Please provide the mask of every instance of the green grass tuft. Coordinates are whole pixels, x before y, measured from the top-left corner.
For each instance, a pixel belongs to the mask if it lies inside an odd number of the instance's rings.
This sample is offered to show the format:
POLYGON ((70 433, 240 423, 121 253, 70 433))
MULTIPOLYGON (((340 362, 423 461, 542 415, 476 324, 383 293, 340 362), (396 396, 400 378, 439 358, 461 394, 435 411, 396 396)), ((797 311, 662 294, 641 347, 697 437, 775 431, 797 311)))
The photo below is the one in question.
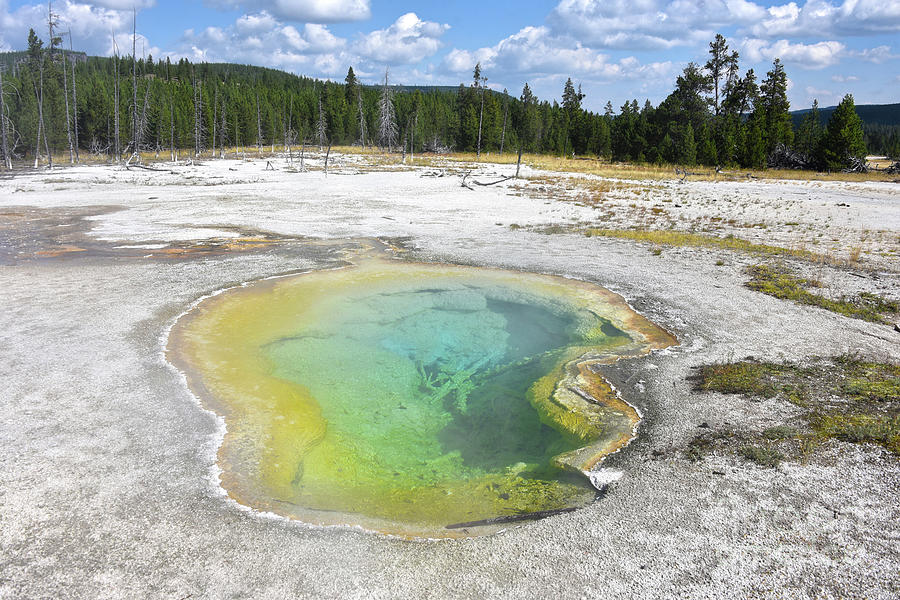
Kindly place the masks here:
MULTIPOLYGON (((804 454, 823 440, 831 438, 857 443, 866 442, 879 444, 900 455, 900 364, 868 361, 850 353, 827 360, 817 360, 810 366, 746 361, 702 366, 694 377, 696 389, 765 398, 780 397, 807 409, 805 417, 812 428, 812 434, 804 434, 786 425, 771 427, 762 432, 761 439, 777 442, 792 440, 800 443, 804 454)), ((742 454, 756 461, 764 458, 753 445, 740 449, 742 454)), ((692 443, 696 448, 688 448, 688 457, 692 452, 700 456, 709 448, 703 447, 704 439, 692 443)))
POLYGON ((866 292, 850 298, 833 299, 810 292, 806 287, 814 287, 810 281, 794 275, 782 268, 763 264, 758 264, 747 268, 751 278, 746 287, 780 299, 786 299, 802 304, 816 306, 843 315, 872 322, 889 323, 884 313, 896 314, 900 311, 900 303, 866 292))
POLYGON ((784 459, 784 455, 776 450, 764 447, 747 445, 740 448, 740 454, 746 458, 764 467, 775 467, 784 459))
POLYGON ((819 435, 856 443, 863 443, 867 442, 880 444, 895 453, 900 455, 900 416, 891 417, 861 413, 831 413, 823 415, 819 415, 813 419, 813 425, 819 435))

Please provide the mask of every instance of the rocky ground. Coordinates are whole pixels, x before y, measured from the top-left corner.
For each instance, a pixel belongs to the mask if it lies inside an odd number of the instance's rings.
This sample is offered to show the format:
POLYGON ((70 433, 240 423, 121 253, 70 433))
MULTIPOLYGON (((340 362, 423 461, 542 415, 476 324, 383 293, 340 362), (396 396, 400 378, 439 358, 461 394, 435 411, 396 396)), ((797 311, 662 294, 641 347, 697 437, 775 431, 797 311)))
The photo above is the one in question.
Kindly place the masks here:
MULTIPOLYGON (((162 171, 99 166, 16 173, 0 179, 0 358, 4 384, 0 410, 0 598, 413 597, 641 597, 894 598, 900 593, 900 463, 880 446, 828 441, 806 458, 767 469, 730 453, 715 453, 694 463, 683 452, 701 425, 753 433, 783 422, 798 410, 787 401, 695 392, 687 378, 698 365, 747 357, 799 361, 851 351, 880 360, 900 361, 900 335, 888 324, 870 323, 747 290, 745 267, 760 261, 759 256, 711 248, 666 247, 661 250, 628 240, 583 236, 579 229, 651 226, 737 236, 760 243, 812 250, 829 258, 818 263, 785 258, 793 269, 815 275, 831 296, 867 291, 897 298, 900 293, 900 197, 896 184, 816 182, 610 182, 525 170, 530 179, 465 189, 454 165, 417 168, 371 166, 363 159, 342 155, 326 176, 315 159, 306 173, 280 160, 218 161, 195 165, 157 165, 162 171), (229 500, 218 484, 214 453, 221 438, 221 419, 201 409, 163 353, 169 326, 194 301, 221 288, 257 278, 342 264, 368 237, 396 246, 401 257, 549 273, 591 281, 621 294, 640 312, 676 335, 681 346, 607 368, 606 376, 645 416, 636 441, 606 464, 625 473, 602 500, 584 509, 519 526, 493 536, 453 541, 407 541, 347 528, 318 528, 253 512, 229 500)), ((474 170, 469 177, 485 183, 511 173, 514 167, 488 166, 474 170)))

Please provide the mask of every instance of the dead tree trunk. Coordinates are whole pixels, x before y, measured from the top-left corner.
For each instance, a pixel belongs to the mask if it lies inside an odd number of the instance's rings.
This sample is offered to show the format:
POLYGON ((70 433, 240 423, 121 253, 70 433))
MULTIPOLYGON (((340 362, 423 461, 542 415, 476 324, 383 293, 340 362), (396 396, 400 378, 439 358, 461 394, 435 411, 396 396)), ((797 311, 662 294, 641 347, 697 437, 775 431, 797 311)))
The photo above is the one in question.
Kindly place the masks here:
POLYGON ((215 156, 217 143, 217 139, 218 115, 218 87, 217 84, 214 93, 214 101, 213 105, 214 111, 212 126, 212 154, 214 158, 215 156))
POLYGON ((518 153, 516 171, 515 178, 518 179, 520 170, 522 154, 522 150, 521 145, 518 150, 518 153))
POLYGON ((2 151, 2 158, 7 169, 12 169, 12 163, 9 145, 7 125, 6 106, 4 97, 3 82, 3 70, 0 66, 0 151, 2 151))
POLYGON ((261 156, 262 140, 261 117, 259 95, 257 92, 256 96, 257 116, 257 144, 258 156, 261 156))
POLYGON ((293 164, 292 151, 293 134, 292 125, 293 99, 292 97, 291 100, 290 109, 287 115, 286 145, 288 155, 289 164, 293 164))
POLYGON ((386 68, 382 89, 382 93, 379 102, 379 119, 378 142, 382 149, 387 148, 388 152, 391 152, 397 140, 398 131, 395 116, 395 110, 392 99, 393 93, 389 86, 389 74, 386 68))
POLYGON ((505 100, 504 103, 504 115, 501 136, 499 152, 501 156, 503 155, 505 138, 505 133, 507 124, 508 110, 508 98, 505 89, 504 91, 505 100))
POLYGON ((150 87, 148 84, 145 88, 145 96, 141 112, 138 123, 138 131, 135 148, 135 154, 138 158, 138 162, 140 162, 140 150, 145 141, 146 135, 147 113, 149 105, 150 87))
POLYGON ((325 116, 321 97, 320 95, 318 102, 317 138, 320 152, 325 143, 327 135, 325 116))
POLYGON ((67 139, 70 156, 70 163, 75 164, 75 156, 71 125, 71 117, 69 103, 67 76, 67 61, 65 53, 63 51, 62 56, 63 69, 62 67, 64 84, 65 114, 67 139))
POLYGON ((417 112, 415 112, 413 116, 413 120, 412 125, 410 132, 410 162, 413 162, 414 158, 414 137, 415 131, 417 124, 417 112))
POLYGON ((140 125, 138 121, 137 87, 136 66, 136 8, 133 7, 133 31, 132 40, 133 44, 132 53, 132 108, 131 115, 132 125, 132 151, 135 155, 139 155, 139 131, 140 125))
POLYGON ((364 115, 362 99, 360 90, 358 90, 358 117, 359 121, 360 141, 362 148, 365 149, 366 145, 366 120, 364 115))
MULTIPOLYGON (((481 89, 481 103, 479 115, 479 124, 477 146, 476 158, 480 158, 481 149, 482 133, 483 110, 484 108, 484 87, 482 84, 481 89)), ((487 80, 486 78, 483 78, 483 82, 487 80)))
POLYGON ((36 146, 35 153, 34 168, 38 168, 42 134, 45 143, 50 167, 52 168, 52 159, 49 152, 49 148, 46 139, 46 135, 43 116, 43 84, 44 62, 43 52, 40 57, 39 66, 39 83, 34 86, 35 94, 38 106, 38 124, 36 146))
POLYGON ((226 106, 225 96, 223 96, 220 115, 221 115, 220 140, 220 158, 224 159, 226 157, 225 150, 225 143, 227 131, 226 106))
POLYGON ((331 146, 331 142, 329 141, 326 153, 324 164, 324 173, 327 178, 328 167, 328 163, 330 154, 331 146))
POLYGON ((194 156, 199 157, 202 150, 202 84, 195 76, 194 81, 194 123, 195 149, 194 156))
MULTIPOLYGON (((72 93, 73 109, 72 120, 74 139, 74 147, 75 161, 80 162, 79 149, 78 126, 78 115, 76 86, 76 77, 75 68, 77 61, 73 59, 72 62, 72 93)), ((69 29, 68 34, 71 54, 73 46, 71 32, 69 29)))
POLYGON ((121 154, 120 143, 120 92, 119 69, 119 60, 115 38, 113 36, 113 41, 115 53, 115 57, 114 102, 114 145, 115 161, 119 163, 121 154))
POLYGON ((170 94, 170 150, 171 158, 172 162, 176 162, 177 158, 175 148, 175 122, 174 103, 170 94))

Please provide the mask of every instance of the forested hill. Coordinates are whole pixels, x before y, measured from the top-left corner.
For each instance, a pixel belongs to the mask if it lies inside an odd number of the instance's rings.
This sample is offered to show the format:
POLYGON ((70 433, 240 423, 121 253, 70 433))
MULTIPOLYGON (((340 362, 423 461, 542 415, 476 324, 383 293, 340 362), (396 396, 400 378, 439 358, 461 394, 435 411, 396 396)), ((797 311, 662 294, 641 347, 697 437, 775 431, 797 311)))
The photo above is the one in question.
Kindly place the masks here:
MULTIPOLYGON (((865 124, 892 126, 900 126, 900 103, 893 104, 867 105, 861 105, 857 104, 855 108, 857 113, 865 124)), ((820 122, 824 126, 836 108, 835 106, 818 109, 820 122)), ((803 116, 811 111, 811 109, 796 110, 791 113, 795 126, 799 126, 803 116)))
MULTIPOLYGON (((472 80, 456 87, 428 86, 361 85, 350 67, 345 82, 326 82, 263 67, 164 60, 85 56, 48 47, 31 31, 27 52, 1 54, 3 147, 13 159, 33 161, 36 155, 89 152, 117 159, 139 150, 188 150, 196 154, 226 147, 270 147, 301 144, 361 144, 416 151, 443 150, 494 152, 515 151, 602 156, 616 160, 754 167, 766 167, 785 147, 806 158, 802 165, 833 169, 847 165, 850 158, 865 154, 861 136, 841 134, 860 130, 851 98, 832 134, 808 119, 794 128, 787 99, 787 73, 778 59, 759 81, 752 69, 741 73, 736 52, 729 52, 725 38, 716 35, 706 65, 689 64, 673 83, 674 90, 657 106, 632 100, 617 108, 607 102, 602 114, 582 109, 584 96, 594 92, 567 81, 559 102, 536 99, 527 84, 510 94, 486 90, 477 65, 472 80)), ((869 148, 875 152, 900 152, 897 135, 880 140, 884 148, 869 148)))
MULTIPOLYGON (((856 105, 856 111, 863 123, 864 142, 869 153, 874 154, 896 156, 900 155, 900 103, 876 105, 856 105)), ((818 119, 820 126, 824 127, 837 107, 818 108, 818 119)), ((804 109, 791 112, 795 129, 799 128, 805 118, 811 113, 812 109, 804 109)))

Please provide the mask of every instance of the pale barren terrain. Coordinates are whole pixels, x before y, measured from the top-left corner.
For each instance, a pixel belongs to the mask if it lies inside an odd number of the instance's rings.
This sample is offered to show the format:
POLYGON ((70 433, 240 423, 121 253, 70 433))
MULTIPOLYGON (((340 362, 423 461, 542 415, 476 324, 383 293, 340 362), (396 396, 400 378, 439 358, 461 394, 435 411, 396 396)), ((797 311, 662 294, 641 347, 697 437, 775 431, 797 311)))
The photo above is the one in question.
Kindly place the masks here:
MULTIPOLYGON (((778 397, 765 400, 695 391, 688 379, 698 365, 751 357, 802 362, 849 352, 885 361, 900 362, 900 334, 888 323, 874 323, 764 295, 746 287, 746 266, 770 260, 817 281, 821 295, 836 298, 865 291, 896 300, 900 295, 900 196, 896 182, 615 180, 523 168, 524 178, 468 189, 460 183, 469 166, 449 162, 417 167, 374 163, 368 158, 340 154, 325 175, 317 158, 306 173, 284 160, 218 160, 196 165, 159 164, 160 172, 101 165, 17 173, 0 179, 0 346, 4 391, 0 407, 0 597, 167 598, 241 597, 382 598, 399 597, 690 597, 893 598, 900 594, 900 467, 896 456, 880 446, 828 440, 806 456, 768 469, 725 451, 692 462, 684 454, 699 428, 751 434, 796 419, 800 408, 778 397), (677 336, 680 346, 609 367, 604 374, 644 416, 637 440, 602 466, 624 473, 601 500, 583 510, 517 526, 494 536, 454 541, 407 541, 347 528, 318 528, 254 512, 228 499, 219 485, 215 455, 222 434, 220 418, 203 410, 163 354, 170 326, 194 301, 223 288, 265 277, 344 264, 366 245, 404 259, 502 267, 591 281, 622 295, 635 309, 677 336), (740 239, 793 252, 776 255, 713 246, 675 245, 584 233, 635 228, 740 239)), ((492 182, 514 173, 515 165, 473 165, 467 181, 492 182)))

